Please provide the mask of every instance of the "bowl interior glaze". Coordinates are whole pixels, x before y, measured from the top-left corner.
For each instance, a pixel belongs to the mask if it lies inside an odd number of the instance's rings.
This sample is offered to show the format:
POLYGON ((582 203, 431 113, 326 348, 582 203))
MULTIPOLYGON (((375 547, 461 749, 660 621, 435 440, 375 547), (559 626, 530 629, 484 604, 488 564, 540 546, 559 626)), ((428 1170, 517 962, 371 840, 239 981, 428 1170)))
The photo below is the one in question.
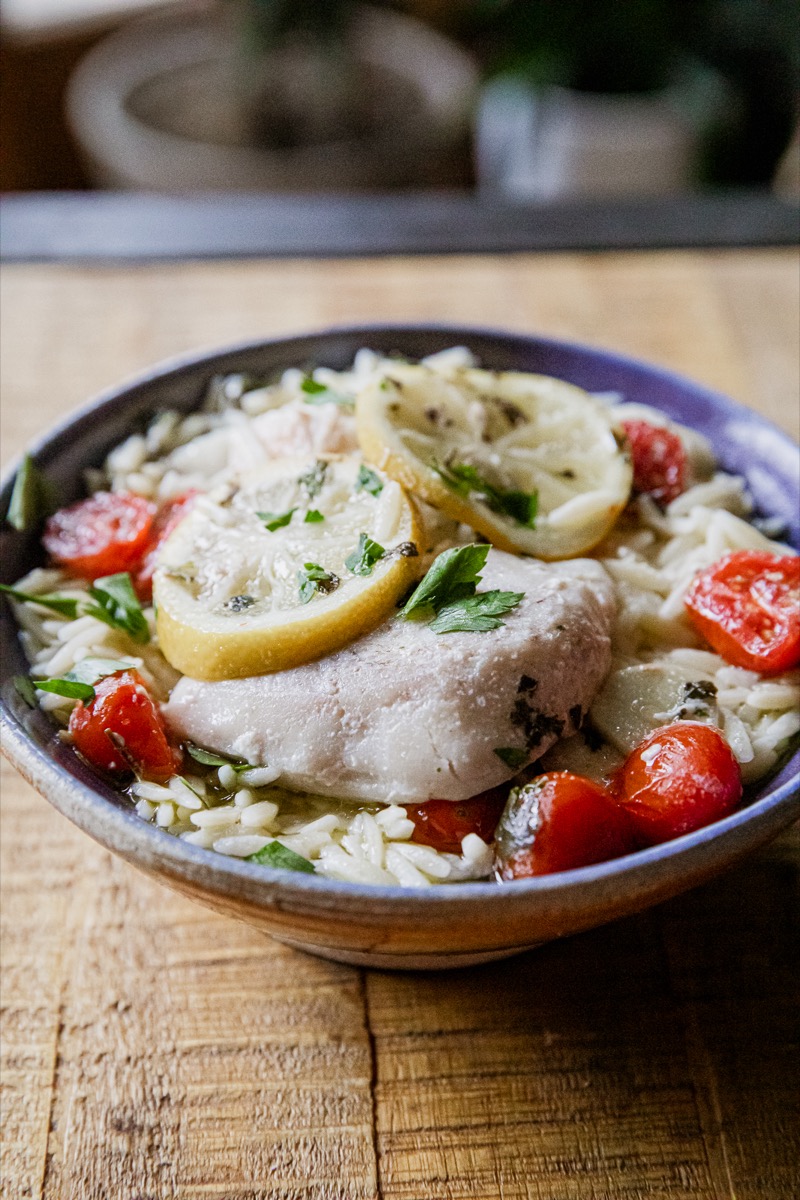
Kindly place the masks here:
MULTIPOLYGON (((420 892, 391 887, 368 887, 260 867, 193 847, 135 817, 127 800, 100 779, 54 735, 54 728, 43 712, 27 708, 12 680, 27 669, 9 609, 4 604, 0 629, 2 648, 0 699, 4 750, 24 776, 61 811, 95 839, 164 882, 214 908, 247 921, 290 944, 343 961, 403 968, 436 968, 488 961, 638 910, 706 880, 774 836, 800 813, 800 751, 755 795, 750 804, 715 825, 623 859, 557 875, 508 884, 456 884, 420 892)), ((289 366, 347 367, 360 347, 416 359, 453 345, 467 345, 487 368, 529 370, 557 376, 594 392, 618 392, 624 400, 650 404, 710 437, 723 468, 744 475, 760 514, 780 518, 793 545, 800 545, 800 458, 791 440, 759 416, 672 372, 606 352, 540 338, 458 327, 375 326, 337 329, 301 336, 247 344, 163 365, 105 394, 47 434, 31 448, 34 459, 56 485, 64 504, 82 495, 81 468, 100 463, 108 450, 167 406, 188 412, 199 404, 212 375, 241 371, 273 377, 289 366)), ((4 527, 2 534, 2 582, 12 583, 43 559, 37 539, 4 527)), ((1 501, 6 512, 14 471, 4 481, 1 501)))

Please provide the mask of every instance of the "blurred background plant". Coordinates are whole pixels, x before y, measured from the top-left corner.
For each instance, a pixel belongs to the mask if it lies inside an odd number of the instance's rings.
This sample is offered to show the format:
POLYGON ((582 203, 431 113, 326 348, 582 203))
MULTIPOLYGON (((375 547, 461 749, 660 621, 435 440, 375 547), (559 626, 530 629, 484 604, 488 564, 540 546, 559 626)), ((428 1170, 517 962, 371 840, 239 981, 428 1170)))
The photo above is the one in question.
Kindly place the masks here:
POLYGON ((578 193, 670 191, 713 186, 768 186, 797 126, 800 85, 800 27, 797 0, 372 0, 187 0, 180 6, 155 0, 3 0, 1 13, 3 190, 94 183, 180 190, 184 185, 308 191, 473 185, 518 199, 578 193), (147 160, 139 181, 118 163, 98 161, 129 134, 147 160), (208 146, 222 150, 208 180, 191 166, 208 146), (65 125, 60 105, 70 77, 73 137, 65 125))

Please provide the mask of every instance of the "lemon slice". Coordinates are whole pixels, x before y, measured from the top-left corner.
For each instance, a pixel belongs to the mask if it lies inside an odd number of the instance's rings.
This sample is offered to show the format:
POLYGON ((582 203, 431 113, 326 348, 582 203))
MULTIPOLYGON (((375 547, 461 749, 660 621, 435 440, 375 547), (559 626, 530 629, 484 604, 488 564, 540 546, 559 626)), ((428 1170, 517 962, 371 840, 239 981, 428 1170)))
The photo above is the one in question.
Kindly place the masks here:
POLYGON ((456 520, 468 524, 503 550, 554 560, 578 556, 595 546, 609 531, 629 497, 633 475, 626 446, 604 406, 577 387, 555 378, 518 372, 498 372, 469 368, 443 373, 421 366, 393 365, 382 379, 372 382, 358 395, 356 411, 358 437, 365 457, 403 485, 456 520))
POLYGON ((197 498, 192 510, 164 543, 154 577, 157 634, 162 652, 175 669, 199 681, 235 678, 285 669, 334 652, 382 622, 417 576, 420 530, 415 509, 397 483, 365 466, 359 456, 335 458, 277 460, 227 486, 197 498))

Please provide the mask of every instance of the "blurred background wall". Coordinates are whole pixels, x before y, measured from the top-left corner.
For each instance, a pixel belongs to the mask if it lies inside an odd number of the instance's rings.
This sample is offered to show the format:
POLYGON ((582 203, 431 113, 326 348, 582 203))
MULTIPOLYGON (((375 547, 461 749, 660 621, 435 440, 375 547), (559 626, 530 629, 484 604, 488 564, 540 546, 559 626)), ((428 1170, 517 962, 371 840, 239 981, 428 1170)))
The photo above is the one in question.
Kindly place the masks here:
POLYGON ((571 195, 651 194, 733 186, 797 188, 797 131, 800 90, 800 8, 796 0, 400 0, 357 5, 350 0, 47 0, 0 0, 0 187, 4 191, 98 187, 158 190, 377 191, 439 187, 474 188, 512 200, 533 201, 571 195))

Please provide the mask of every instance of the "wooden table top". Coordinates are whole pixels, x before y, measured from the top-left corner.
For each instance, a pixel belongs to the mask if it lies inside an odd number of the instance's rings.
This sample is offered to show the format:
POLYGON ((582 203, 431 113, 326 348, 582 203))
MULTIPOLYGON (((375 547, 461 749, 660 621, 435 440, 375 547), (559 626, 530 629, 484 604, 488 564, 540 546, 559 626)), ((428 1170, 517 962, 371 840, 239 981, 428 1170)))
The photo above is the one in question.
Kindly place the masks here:
MULTIPOLYGON (((335 965, 296 953, 162 888, 90 841, 4 766, 2 795, 4 1195, 59 1200, 614 1200, 791 1200, 800 1189, 797 1107, 798 915, 797 888, 800 839, 796 829, 715 882, 657 909, 503 963, 439 975, 379 973, 335 965)), ((795 252, 755 250, 588 255, 260 261, 90 267, 30 264, 5 266, 2 279, 3 458, 95 392, 165 356, 224 343, 353 321, 446 321, 540 332, 618 349, 676 368, 750 405, 797 434, 800 295, 795 252)))

